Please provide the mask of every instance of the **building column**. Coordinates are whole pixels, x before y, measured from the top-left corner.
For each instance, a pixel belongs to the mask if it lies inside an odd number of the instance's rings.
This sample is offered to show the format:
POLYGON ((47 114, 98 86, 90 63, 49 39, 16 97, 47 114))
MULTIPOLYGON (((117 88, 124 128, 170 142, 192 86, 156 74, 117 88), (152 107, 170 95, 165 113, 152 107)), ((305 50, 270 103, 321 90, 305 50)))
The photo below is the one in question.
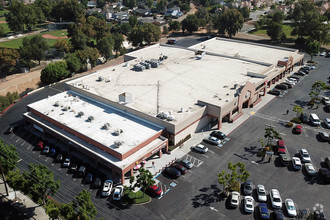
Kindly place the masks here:
POLYGON ((217 130, 220 130, 222 126, 222 119, 219 118, 218 125, 217 126, 217 130))
POLYGON ((162 156, 162 149, 160 149, 158 153, 159 153, 159 158, 163 157, 162 156))
POLYGON ((130 170, 130 176, 134 176, 134 172, 133 168, 131 169, 130 170))
POLYGON ((121 173, 121 184, 124 184, 125 182, 125 174, 123 173, 121 173))

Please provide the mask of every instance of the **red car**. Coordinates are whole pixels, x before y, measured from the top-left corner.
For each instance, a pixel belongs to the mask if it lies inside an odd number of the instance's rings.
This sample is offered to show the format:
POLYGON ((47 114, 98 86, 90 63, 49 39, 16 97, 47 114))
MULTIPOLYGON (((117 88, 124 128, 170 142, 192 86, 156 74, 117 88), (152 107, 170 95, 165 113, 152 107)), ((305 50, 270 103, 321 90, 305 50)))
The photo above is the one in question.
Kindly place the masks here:
POLYGON ((43 141, 40 141, 37 146, 38 146, 38 147, 41 151, 44 147, 44 145, 43 141))
POLYGON ((157 197, 161 197, 163 195, 163 191, 156 185, 152 185, 147 189, 147 193, 152 196, 157 197))
POLYGON ((278 140, 277 143, 277 150, 278 154, 285 154, 286 153, 286 149, 285 144, 283 140, 278 140))
POLYGON ((302 126, 300 125, 296 125, 293 130, 294 133, 297 134, 301 134, 302 132, 302 126))

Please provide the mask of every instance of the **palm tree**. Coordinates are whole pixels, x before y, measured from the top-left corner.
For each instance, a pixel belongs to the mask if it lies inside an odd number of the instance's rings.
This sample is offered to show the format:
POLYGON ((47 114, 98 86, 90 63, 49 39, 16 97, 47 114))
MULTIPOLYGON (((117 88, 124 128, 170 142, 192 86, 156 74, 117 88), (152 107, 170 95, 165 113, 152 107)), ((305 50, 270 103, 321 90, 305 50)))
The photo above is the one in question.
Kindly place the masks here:
POLYGON ((142 166, 139 170, 139 174, 136 180, 134 187, 141 187, 143 194, 143 198, 145 194, 145 190, 150 186, 154 184, 155 184, 155 179, 154 181, 153 176, 150 171, 145 169, 142 166))
POLYGON ((302 107, 298 106, 294 106, 293 109, 293 111, 297 113, 296 117, 299 118, 300 115, 303 114, 303 110, 302 107))
POLYGON ((267 127, 269 128, 265 128, 265 133, 264 137, 267 138, 267 146, 269 146, 271 141, 271 140, 276 139, 283 139, 279 136, 281 135, 272 127, 267 127))

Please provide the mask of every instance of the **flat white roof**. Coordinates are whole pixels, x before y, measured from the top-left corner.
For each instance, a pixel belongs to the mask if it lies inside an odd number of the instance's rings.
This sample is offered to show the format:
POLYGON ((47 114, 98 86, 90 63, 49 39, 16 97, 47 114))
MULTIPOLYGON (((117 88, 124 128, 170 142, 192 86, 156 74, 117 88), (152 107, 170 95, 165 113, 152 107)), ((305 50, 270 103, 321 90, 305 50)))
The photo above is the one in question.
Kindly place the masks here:
POLYGON ((123 64, 101 70, 89 75, 67 82, 70 85, 116 102, 119 101, 119 94, 126 92, 132 94, 132 102, 125 105, 141 112, 154 116, 157 115, 157 96, 160 111, 172 111, 174 115, 175 119, 172 123, 176 123, 186 118, 197 109, 201 108, 195 104, 200 100, 218 106, 222 106, 235 97, 238 88, 245 85, 248 81, 258 84, 264 79, 260 78, 255 78, 248 76, 248 72, 259 73, 268 69, 269 65, 259 64, 242 60, 210 55, 206 55, 199 59, 195 55, 194 51, 187 49, 159 45, 156 45, 127 54, 129 56, 138 58, 123 64), (146 60, 156 59, 165 54, 167 57, 158 68, 153 68, 138 72, 133 70, 133 65, 146 60), (182 108, 189 111, 183 113, 179 113, 182 108), (98 77, 102 77, 105 80, 100 81, 98 77), (236 83, 237 89, 233 89, 236 83), (159 89, 157 85, 159 81, 159 89))
POLYGON ((93 100, 71 91, 67 91, 36 102, 29 105, 33 109, 70 128, 121 154, 123 154, 134 148, 157 133, 164 128, 160 126, 119 110, 115 108, 93 100), (122 143, 119 147, 115 145, 115 141, 122 143), (116 135, 115 133, 121 130, 122 134, 116 135), (103 126, 107 123, 109 124, 108 129, 103 126), (83 112, 83 115, 79 116, 79 112, 83 112), (92 116, 93 120, 88 119, 92 116), (55 103, 59 104, 57 107, 55 103))
POLYGON ((279 60, 283 60, 286 57, 293 56, 297 53, 295 49, 266 45, 258 44, 250 42, 240 41, 231 39, 215 38, 211 38, 213 39, 191 46, 190 48, 199 50, 203 50, 217 53, 225 55, 244 59, 248 59, 265 63, 272 64, 276 65, 279 60))

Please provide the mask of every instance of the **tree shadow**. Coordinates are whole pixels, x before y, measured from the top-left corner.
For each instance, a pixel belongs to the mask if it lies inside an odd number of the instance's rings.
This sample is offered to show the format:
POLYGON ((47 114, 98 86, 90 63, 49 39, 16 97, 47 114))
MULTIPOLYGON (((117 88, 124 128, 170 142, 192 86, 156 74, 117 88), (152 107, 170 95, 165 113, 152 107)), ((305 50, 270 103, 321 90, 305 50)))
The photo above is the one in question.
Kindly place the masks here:
POLYGON ((37 207, 33 207, 27 208, 21 201, 17 201, 15 202, 10 200, 6 201, 5 201, 3 196, 1 196, 0 199, 0 213, 1 219, 32 219, 35 214, 35 208, 37 207))
POLYGON ((192 201, 192 206, 195 208, 206 206, 210 206, 214 203, 218 202, 225 201, 226 198, 223 198, 218 195, 222 192, 221 191, 217 185, 213 184, 209 187, 206 187, 202 188, 199 190, 201 193, 197 195, 196 195, 191 199, 192 201))
POLYGON ((307 106, 308 102, 300 100, 295 100, 294 103, 303 108, 303 107, 307 106))

